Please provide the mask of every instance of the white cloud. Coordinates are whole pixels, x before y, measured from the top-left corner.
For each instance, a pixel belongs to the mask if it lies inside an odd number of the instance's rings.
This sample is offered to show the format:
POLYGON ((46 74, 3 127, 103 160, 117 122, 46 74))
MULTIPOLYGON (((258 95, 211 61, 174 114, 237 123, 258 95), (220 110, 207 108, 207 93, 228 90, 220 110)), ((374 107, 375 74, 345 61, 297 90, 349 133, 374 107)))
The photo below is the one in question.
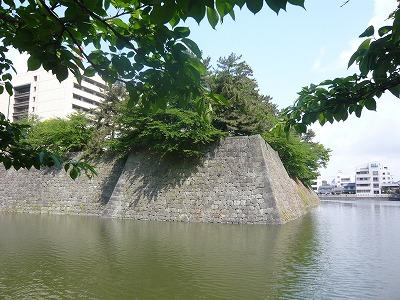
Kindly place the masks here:
POLYGON ((13 48, 10 48, 6 55, 7 55, 7 58, 11 60, 13 63, 14 68, 15 68, 17 73, 23 73, 27 72, 27 61, 29 57, 29 56, 26 52, 22 53, 21 53, 17 50, 13 48))
MULTIPOLYGON (((326 46, 321 47, 320 51, 314 62, 312 66, 312 70, 319 73, 342 72, 347 69, 348 62, 351 56, 357 49, 361 43, 362 39, 356 38, 349 42, 345 49, 339 54, 337 58, 328 62, 324 61, 326 54, 326 46)), ((374 28, 379 28, 386 24, 390 24, 390 20, 388 20, 389 15, 396 8, 397 4, 397 0, 374 0, 374 9, 373 16, 368 23, 367 26, 372 25, 376 27, 374 28)), ((356 69, 354 66, 351 70, 353 74, 356 69)))
MULTIPOLYGON (((353 172, 356 167, 369 161, 381 161, 388 164, 391 168, 397 179, 400 179, 400 117, 400 100, 389 93, 382 96, 377 102, 378 106, 377 112, 368 111, 364 111, 362 117, 359 119, 354 116, 350 117, 346 122, 335 123, 332 125, 328 124, 323 127, 316 125, 312 128, 317 132, 317 140, 332 150, 332 156, 327 169, 321 171, 321 175, 327 179, 333 177, 339 169, 345 172, 353 172)), ((396 7, 398 1, 392 0, 374 0, 374 15, 367 24, 379 27, 385 24, 386 20, 389 15, 396 7)), ((324 66, 320 63, 314 63, 313 69, 322 72, 340 71, 346 68, 347 62, 351 55, 356 49, 360 42, 358 38, 349 43, 349 46, 338 57, 334 64, 324 66)), ((321 57, 317 57, 316 62, 321 62, 321 57)))
POLYGON ((393 12, 398 4, 396 0, 374 0, 374 15, 371 19, 368 25, 372 25, 376 27, 380 27, 388 23, 388 18, 391 12, 393 12))
MULTIPOLYGON (((333 73, 331 72, 338 73, 347 71, 348 62, 351 56, 357 49, 360 44, 360 39, 355 39, 348 43, 348 44, 345 50, 344 50, 338 55, 336 59, 326 62, 326 46, 321 47, 319 54, 314 61, 312 67, 312 71, 323 74, 328 73, 333 73)), ((351 70, 354 74, 355 70, 354 65, 351 70)))

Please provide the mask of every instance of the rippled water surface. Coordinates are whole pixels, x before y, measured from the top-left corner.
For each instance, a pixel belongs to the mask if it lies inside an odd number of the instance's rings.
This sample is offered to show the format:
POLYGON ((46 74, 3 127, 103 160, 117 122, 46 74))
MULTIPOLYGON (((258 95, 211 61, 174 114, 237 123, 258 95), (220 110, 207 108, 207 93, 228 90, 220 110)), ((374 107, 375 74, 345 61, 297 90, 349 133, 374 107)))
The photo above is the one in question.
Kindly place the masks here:
POLYGON ((194 224, 145 222, 103 219, 92 217, 16 215, 0 215, 0 299, 227 299, 400 299, 400 202, 325 202, 318 208, 302 219, 283 226, 194 224))

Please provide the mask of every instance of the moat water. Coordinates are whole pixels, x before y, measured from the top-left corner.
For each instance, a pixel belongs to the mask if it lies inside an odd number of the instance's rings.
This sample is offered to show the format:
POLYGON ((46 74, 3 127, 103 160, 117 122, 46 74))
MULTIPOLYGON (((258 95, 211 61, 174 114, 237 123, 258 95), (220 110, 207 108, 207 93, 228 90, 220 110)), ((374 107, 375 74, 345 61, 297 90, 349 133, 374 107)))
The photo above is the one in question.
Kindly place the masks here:
POLYGON ((377 201, 373 202, 343 202, 323 202, 320 207, 301 219, 283 226, 194 224, 150 222, 104 219, 93 217, 19 215, 0 215, 0 299, 400 299, 400 202, 377 201))

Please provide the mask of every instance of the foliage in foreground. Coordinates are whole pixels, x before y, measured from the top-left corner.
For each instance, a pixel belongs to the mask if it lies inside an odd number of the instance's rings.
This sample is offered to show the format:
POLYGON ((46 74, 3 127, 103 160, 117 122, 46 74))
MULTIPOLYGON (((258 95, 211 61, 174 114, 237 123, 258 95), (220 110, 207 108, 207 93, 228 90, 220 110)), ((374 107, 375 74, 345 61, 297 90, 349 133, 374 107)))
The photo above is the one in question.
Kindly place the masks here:
POLYGON ((287 108, 284 112, 284 128, 287 132, 292 127, 301 132, 305 132, 308 125, 318 121, 323 126, 326 122, 345 121, 352 113, 361 118, 363 109, 376 110, 377 105, 376 100, 381 97, 384 92, 388 91, 398 98, 400 98, 400 10, 399 7, 390 15, 391 25, 384 26, 376 30, 373 26, 369 26, 359 37, 365 39, 350 59, 348 66, 351 67, 355 62, 358 66, 359 73, 346 77, 323 81, 319 84, 305 87, 300 91, 299 96, 293 106, 287 108))
MULTIPOLYGON (((235 20, 234 9, 241 8, 246 5, 251 12, 256 13, 267 6, 277 13, 288 5, 304 6, 304 0, 265 0, 266 6, 262 0, 179 0, 157 1, 144 0, 132 1, 109 0, 101 1, 97 0, 85 1, 78 0, 64 1, 13 1, 0 1, 0 94, 6 90, 11 96, 13 92, 12 82, 13 63, 8 57, 8 52, 11 47, 29 55, 28 70, 35 70, 41 67, 55 74, 60 81, 64 80, 70 72, 79 80, 84 76, 92 76, 98 72, 108 83, 125 82, 131 103, 147 107, 166 108, 170 99, 177 99, 183 103, 197 99, 207 91, 202 85, 201 76, 205 74, 206 69, 201 62, 201 51, 194 41, 189 38, 190 32, 189 27, 177 26, 190 17, 199 22, 205 18, 213 28, 228 15, 235 20)), ((17 168, 28 168, 34 165, 44 167, 48 165, 44 159, 43 152, 27 145, 19 146, 19 127, 12 125, 0 112, 0 162, 7 166, 11 163, 17 168), (15 129, 15 133, 6 132, 15 129)), ((209 112, 209 106, 200 101, 193 101, 199 105, 197 109, 203 115, 209 112)), ((213 100, 215 96, 204 99, 213 100)))

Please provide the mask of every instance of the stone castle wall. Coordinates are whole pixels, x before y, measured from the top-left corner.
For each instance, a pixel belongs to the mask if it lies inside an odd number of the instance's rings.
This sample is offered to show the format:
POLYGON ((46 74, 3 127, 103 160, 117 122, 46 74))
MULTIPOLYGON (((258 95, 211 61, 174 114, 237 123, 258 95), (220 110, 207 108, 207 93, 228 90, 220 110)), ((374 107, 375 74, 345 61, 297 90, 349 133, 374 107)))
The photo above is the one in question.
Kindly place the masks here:
POLYGON ((119 159, 107 158, 97 162, 96 167, 99 175, 92 179, 81 177, 73 182, 64 171, 49 170, 45 171, 7 170, 0 168, 0 211, 13 212, 96 215, 105 217, 128 218, 144 220, 234 223, 282 224, 297 218, 306 213, 309 207, 318 205, 319 199, 315 194, 301 184, 289 178, 276 152, 259 136, 227 138, 208 151, 204 158, 199 162, 160 159, 143 153, 130 154, 127 159, 119 159))

